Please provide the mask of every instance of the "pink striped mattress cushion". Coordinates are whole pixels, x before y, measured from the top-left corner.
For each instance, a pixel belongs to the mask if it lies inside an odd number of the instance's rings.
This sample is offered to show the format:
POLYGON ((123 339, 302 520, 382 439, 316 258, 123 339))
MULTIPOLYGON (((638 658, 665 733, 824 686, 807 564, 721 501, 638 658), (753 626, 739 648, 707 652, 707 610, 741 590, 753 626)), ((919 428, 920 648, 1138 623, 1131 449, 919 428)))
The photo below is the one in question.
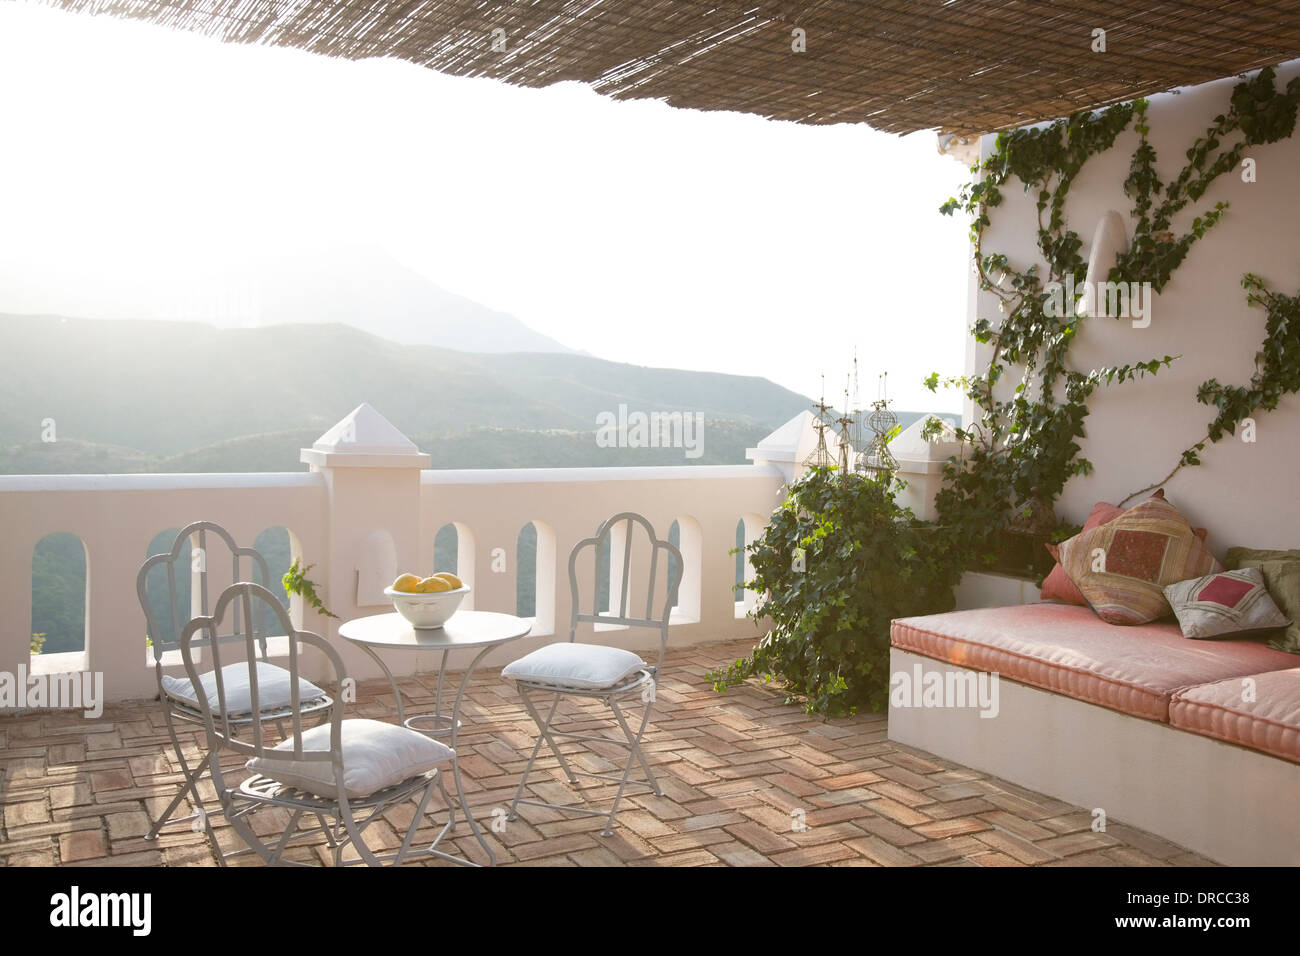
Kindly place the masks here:
POLYGON ((1300 666, 1252 675, 1254 701, 1243 701, 1243 678, 1233 678, 1180 690, 1174 696, 1168 709, 1171 726, 1265 752, 1300 764, 1300 666))
POLYGON ((1185 639, 1174 622, 1119 627, 1106 623, 1088 608, 1046 603, 962 611, 893 620, 890 639, 893 647, 973 669, 997 673, 1006 678, 1139 717, 1161 721, 1169 720, 1169 701, 1175 691, 1195 685, 1293 667, 1297 658, 1253 640, 1200 641, 1185 639))

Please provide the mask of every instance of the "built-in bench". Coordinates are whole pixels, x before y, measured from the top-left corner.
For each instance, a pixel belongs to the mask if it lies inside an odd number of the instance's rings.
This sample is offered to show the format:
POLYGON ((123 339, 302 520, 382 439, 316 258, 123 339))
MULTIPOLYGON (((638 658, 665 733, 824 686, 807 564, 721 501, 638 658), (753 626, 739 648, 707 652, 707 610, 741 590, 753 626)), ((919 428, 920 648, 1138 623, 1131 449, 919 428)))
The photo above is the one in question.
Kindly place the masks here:
MULTIPOLYGON (((1245 685, 1245 679, 1233 679, 1198 685, 1180 690, 1174 696, 1169 709, 1169 723, 1174 727, 1254 749, 1294 762, 1300 762, 1300 667, 1249 675, 1249 685, 1245 685)), ((1294 797, 1300 803, 1300 779, 1294 797)))
POLYGON ((980 674, 999 674, 995 719, 985 719, 990 711, 951 701, 925 707, 905 695, 891 700, 889 738, 1091 809, 1104 809, 1106 818, 1136 825, 1219 861, 1232 864, 1300 865, 1300 816, 1295 807, 1300 788, 1300 669, 1296 656, 1271 649, 1259 640, 1192 641, 1170 622, 1122 628, 1105 623, 1087 608, 1052 603, 964 611, 895 620, 891 634, 891 674, 937 673, 954 686, 973 684, 980 674))

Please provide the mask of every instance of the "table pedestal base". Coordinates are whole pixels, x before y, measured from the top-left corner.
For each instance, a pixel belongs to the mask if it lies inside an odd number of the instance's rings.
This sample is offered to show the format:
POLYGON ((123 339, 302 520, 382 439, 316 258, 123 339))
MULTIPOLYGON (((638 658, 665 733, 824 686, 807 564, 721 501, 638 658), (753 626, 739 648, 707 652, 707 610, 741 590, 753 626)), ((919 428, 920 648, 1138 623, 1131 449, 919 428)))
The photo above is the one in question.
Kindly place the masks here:
POLYGON ((461 726, 459 715, 465 691, 478 664, 494 645, 484 646, 475 657, 461 679, 451 714, 442 714, 442 697, 444 677, 449 651, 444 649, 439 670, 434 713, 406 717, 400 690, 392 673, 382 659, 370 646, 362 644, 361 648, 376 662, 388 680, 394 693, 399 723, 408 728, 434 738, 447 736, 452 750, 452 774, 457 800, 453 800, 446 790, 439 774, 439 787, 448 805, 448 820, 433 842, 425 852, 467 866, 480 866, 471 861, 437 849, 445 836, 454 829, 456 822, 456 804, 459 804, 474 836, 487 855, 490 867, 496 865, 496 855, 486 840, 469 807, 462 783, 458 760, 454 754, 458 732, 461 726))

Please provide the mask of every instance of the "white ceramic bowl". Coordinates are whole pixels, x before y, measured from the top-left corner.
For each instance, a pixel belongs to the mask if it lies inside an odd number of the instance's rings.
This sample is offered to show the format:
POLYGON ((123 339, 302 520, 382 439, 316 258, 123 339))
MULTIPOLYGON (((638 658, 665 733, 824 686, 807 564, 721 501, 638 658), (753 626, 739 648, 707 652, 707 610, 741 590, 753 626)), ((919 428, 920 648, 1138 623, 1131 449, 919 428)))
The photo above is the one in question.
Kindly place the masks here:
POLYGON ((458 589, 436 593, 412 593, 395 591, 390 587, 383 592, 392 600, 395 610, 413 626, 418 629, 433 629, 443 626, 458 609, 463 599, 471 590, 467 585, 458 589))

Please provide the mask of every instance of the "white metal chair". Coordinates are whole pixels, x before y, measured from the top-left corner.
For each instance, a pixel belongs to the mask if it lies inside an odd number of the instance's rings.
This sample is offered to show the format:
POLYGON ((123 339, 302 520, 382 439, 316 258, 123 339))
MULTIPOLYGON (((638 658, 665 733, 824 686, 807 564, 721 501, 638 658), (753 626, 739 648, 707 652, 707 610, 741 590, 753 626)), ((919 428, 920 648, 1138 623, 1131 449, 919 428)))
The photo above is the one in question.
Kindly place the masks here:
POLYGON ((366 719, 342 719, 343 705, 332 706, 326 722, 304 731, 299 671, 303 647, 319 650, 332 666, 334 679, 340 683, 347 677, 342 660, 330 643, 315 633, 294 630, 284 609, 268 589, 245 581, 224 589, 211 615, 195 618, 181 631, 180 652, 191 681, 200 682, 194 654, 198 645, 212 648, 215 679, 212 692, 199 698, 211 756, 210 770, 227 821, 246 845, 269 865, 309 865, 283 859, 283 853, 298 837, 315 835, 319 828, 298 829, 303 816, 317 821, 338 866, 345 848, 351 844, 366 865, 400 864, 408 855, 435 786, 440 788, 447 805, 452 807, 437 766, 455 756, 449 747, 407 727, 366 719), (267 742, 262 720, 251 723, 246 739, 240 739, 229 698, 232 667, 247 681, 253 712, 261 712, 261 683, 266 674, 256 666, 254 623, 266 609, 278 619, 288 635, 289 702, 279 715, 291 725, 291 731, 278 745, 267 742), (393 806, 418 797, 418 808, 397 851, 377 856, 363 841, 364 830, 393 806), (222 668, 222 643, 214 640, 222 620, 231 609, 243 623, 235 636, 244 642, 246 661, 222 668), (250 815, 266 807, 282 807, 291 813, 282 835, 272 843, 262 838, 250 824, 250 815), (244 766, 253 773, 238 784, 229 783, 220 762, 223 750, 249 758, 244 766))
POLYGON ((578 543, 569 556, 569 573, 572 613, 568 641, 552 643, 504 667, 502 676, 515 682, 525 707, 538 727, 539 735, 511 803, 506 819, 515 819, 519 804, 607 817, 603 835, 611 835, 615 816, 627 786, 644 786, 659 796, 663 793, 640 746, 655 700, 656 679, 662 668, 671 611, 675 604, 683 567, 680 550, 668 541, 657 539, 650 523, 638 514, 623 511, 604 522, 593 536, 578 543), (578 786, 578 775, 619 784, 609 811, 524 799, 525 789, 543 743, 549 746, 570 784, 578 786), (575 642, 578 626, 585 623, 617 627, 656 629, 659 633, 658 661, 652 666, 632 652, 602 645, 575 642), (564 696, 600 700, 609 707, 624 739, 555 729, 554 722, 564 696), (576 770, 561 750, 555 738, 614 744, 628 749, 627 759, 620 776, 576 770), (594 568, 592 591, 585 606, 581 600, 577 565, 581 555, 590 551, 594 568), (609 612, 600 612, 601 550, 610 554, 609 612), (638 728, 633 732, 621 706, 638 697, 643 707, 638 728), (642 563, 648 575, 633 597, 634 570, 642 563), (533 697, 552 695, 544 717, 533 697), (633 768, 638 762, 645 775, 645 781, 629 779, 633 768), (644 616, 636 614, 643 605, 644 616))
MULTIPOLYGON (((216 677, 210 672, 202 674, 197 684, 190 678, 176 678, 164 674, 164 655, 179 650, 180 635, 188 622, 197 615, 209 615, 209 566, 213 557, 209 546, 229 553, 232 583, 248 580, 269 585, 269 572, 264 558, 256 549, 239 547, 223 527, 208 521, 195 521, 180 530, 170 551, 149 556, 137 574, 137 594, 145 616, 147 636, 152 646, 160 702, 171 741, 185 780, 181 789, 150 829, 146 839, 155 839, 188 792, 197 812, 173 822, 207 821, 196 785, 209 766, 210 754, 191 770, 178 737, 176 722, 202 725, 199 686, 210 694, 216 677)), ((268 662, 265 614, 250 623, 255 637, 256 653, 263 686, 261 709, 249 707, 247 688, 227 690, 235 713, 226 715, 235 729, 265 722, 283 721, 289 690, 287 671, 268 662), (274 680, 278 688, 268 693, 266 683, 274 680)), ((303 714, 324 713, 333 703, 322 689, 304 680, 296 689, 303 714)), ((217 643, 238 641, 238 635, 214 637, 217 643)), ((238 664, 229 665, 235 682, 239 685, 238 664)), ((241 630, 238 607, 234 619, 235 632, 241 630)))

